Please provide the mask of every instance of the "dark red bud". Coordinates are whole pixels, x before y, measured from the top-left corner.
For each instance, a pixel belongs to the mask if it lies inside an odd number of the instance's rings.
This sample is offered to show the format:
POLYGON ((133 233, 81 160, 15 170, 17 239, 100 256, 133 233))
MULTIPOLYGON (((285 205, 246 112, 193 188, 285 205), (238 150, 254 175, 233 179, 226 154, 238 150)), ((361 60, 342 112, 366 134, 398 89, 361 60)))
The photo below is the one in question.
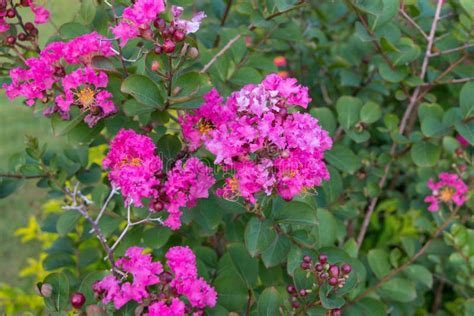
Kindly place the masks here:
POLYGON ((17 34, 19 35, 17 36, 20 41, 25 41, 27 39, 27 35, 24 33, 19 33, 21 34, 17 34))
POLYGON ((14 18, 16 16, 16 12, 15 9, 11 8, 6 11, 6 16, 9 18, 14 18))
POLYGON ((173 53, 175 49, 176 46, 174 42, 170 40, 166 40, 163 45, 163 51, 168 54, 173 53))
POLYGON ((25 29, 29 31, 30 31, 34 29, 35 29, 35 27, 33 23, 29 22, 25 23, 25 29))
POLYGON ((75 309, 79 309, 84 305, 85 301, 85 297, 82 293, 78 292, 77 292, 73 294, 70 299, 71 304, 75 309))
POLYGON ((292 307, 295 309, 299 308, 300 304, 298 301, 296 301, 292 303, 292 307))
POLYGON ((301 263, 301 267, 304 271, 305 270, 309 269, 310 265, 308 263, 304 262, 301 263))
POLYGON ((339 271, 340 271, 338 266, 336 265, 331 265, 329 269, 329 274, 334 277, 338 277, 339 275, 339 271))
POLYGON ((307 295, 307 291, 305 289, 301 289, 299 292, 300 296, 305 297, 307 295))
POLYGON ((317 272, 322 272, 323 270, 323 266, 320 264, 316 264, 315 268, 317 272))
POLYGON ((342 314, 341 310, 339 309, 333 309, 332 311, 332 315, 335 316, 341 316, 342 314))
POLYGON ((348 274, 350 273, 352 269, 351 265, 350 265, 346 263, 342 265, 342 271, 344 274, 348 274))
POLYGON ((327 255, 323 254, 320 254, 318 258, 320 263, 324 265, 326 263, 327 263, 328 258, 327 255))
POLYGON ((154 27, 160 31, 161 32, 166 29, 166 24, 165 20, 161 18, 156 18, 153 23, 154 27))
POLYGON ((173 39, 178 42, 180 42, 184 40, 186 35, 182 30, 176 30, 173 34, 173 39))
POLYGON ((6 43, 9 45, 14 45, 16 42, 16 37, 11 35, 6 38, 6 43))
POLYGON ((303 257, 303 261, 307 263, 311 263, 312 260, 310 256, 306 255, 303 257))
POLYGON ((38 34, 38 30, 39 29, 35 28, 31 30, 30 29, 29 34, 33 36, 37 36, 38 34))
POLYGON ((163 210, 164 209, 164 205, 163 202, 159 201, 154 201, 153 203, 152 201, 151 209, 155 212, 159 212, 163 210))
POLYGON ((163 53, 163 47, 160 45, 156 45, 158 46, 155 46, 154 50, 157 55, 159 55, 163 53))
POLYGON ((291 294, 295 293, 296 289, 293 285, 288 285, 287 287, 287 291, 290 295, 291 294))
POLYGON ((333 277, 329 279, 328 283, 332 286, 333 286, 337 285, 338 281, 339 280, 335 277, 333 277))
POLYGON ((30 6, 29 5, 29 0, 21 0, 20 2, 21 6, 26 7, 30 6))
POLYGON ((320 274, 320 277, 323 279, 327 279, 329 277, 328 273, 324 272, 320 274))

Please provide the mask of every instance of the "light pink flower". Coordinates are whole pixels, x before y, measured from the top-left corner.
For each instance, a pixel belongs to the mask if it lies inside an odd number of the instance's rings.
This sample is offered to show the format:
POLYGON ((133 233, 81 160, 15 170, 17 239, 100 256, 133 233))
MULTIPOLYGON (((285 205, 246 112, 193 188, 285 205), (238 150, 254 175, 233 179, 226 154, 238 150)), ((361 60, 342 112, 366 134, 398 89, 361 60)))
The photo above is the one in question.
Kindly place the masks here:
POLYGON ((183 30, 186 34, 193 33, 197 32, 199 30, 202 20, 207 17, 205 13, 201 11, 194 14, 191 20, 185 20, 180 18, 184 10, 182 7, 176 6, 173 5, 171 10, 173 17, 174 22, 175 24, 178 28, 183 30))
POLYGON ((428 188, 432 190, 432 195, 428 196, 424 199, 425 202, 430 204, 428 208, 429 211, 434 212, 439 211, 439 203, 453 203, 458 206, 462 206, 466 201, 467 197, 468 187, 463 181, 457 174, 444 172, 439 174, 439 180, 441 181, 436 182, 430 178, 427 184, 428 188))

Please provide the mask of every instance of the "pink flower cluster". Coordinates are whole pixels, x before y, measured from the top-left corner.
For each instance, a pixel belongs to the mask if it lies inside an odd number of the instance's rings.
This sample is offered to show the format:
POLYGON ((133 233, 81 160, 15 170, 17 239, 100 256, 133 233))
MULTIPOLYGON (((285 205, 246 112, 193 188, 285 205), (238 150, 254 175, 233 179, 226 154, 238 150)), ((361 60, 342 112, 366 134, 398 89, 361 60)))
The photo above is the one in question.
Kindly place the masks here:
POLYGON ((121 129, 111 143, 110 150, 103 162, 104 168, 110 169, 109 178, 112 184, 116 187, 120 188, 125 199, 125 203, 127 206, 131 204, 141 208, 143 205, 142 199, 154 197, 158 194, 156 187, 160 182, 156 175, 162 172, 163 165, 161 159, 155 155, 156 148, 152 140, 147 136, 138 134, 131 130, 121 129))
POLYGON ((56 94, 53 88, 58 87, 65 91, 55 96, 55 106, 46 110, 44 115, 49 115, 58 111, 63 119, 69 119, 70 105, 76 105, 84 112, 88 113, 85 119, 89 126, 94 126, 100 119, 116 112, 116 108, 111 100, 112 94, 104 90, 108 83, 108 76, 103 72, 97 72, 90 67, 91 61, 94 56, 113 56, 110 42, 96 32, 80 36, 68 42, 53 42, 46 46, 39 56, 27 59, 25 63, 26 69, 20 67, 10 70, 11 83, 1 86, 6 90, 6 94, 11 100, 21 96, 27 99, 26 103, 30 106, 34 105, 37 100, 46 101, 56 94), (67 65, 77 65, 82 66, 68 74, 64 71, 67 65))
POLYGON ((173 169, 168 172, 166 176, 167 179, 163 187, 166 195, 162 196, 169 215, 164 224, 174 230, 179 229, 181 225, 180 219, 182 214, 179 208, 186 207, 190 208, 195 206, 198 199, 209 197, 209 190, 216 181, 212 175, 212 169, 204 165, 198 158, 192 157, 184 163, 179 159, 173 169))
MULTIPOLYGON (((28 0, 26 4, 34 15, 34 23, 39 24, 43 24, 48 22, 50 15, 49 11, 42 6, 37 5, 34 0, 28 0)), ((6 9, 8 4, 6 0, 0 0, 0 33, 6 32, 10 29, 10 25, 6 19, 7 13, 6 9)))
POLYGON ((463 181, 457 174, 444 172, 439 174, 439 180, 441 181, 436 182, 431 178, 427 183, 428 188, 432 190, 432 195, 428 196, 424 199, 425 202, 430 204, 428 208, 429 212, 434 212, 438 211, 440 207, 439 204, 440 202, 449 203, 453 203, 458 206, 462 206, 466 201, 467 198, 466 194, 468 191, 468 187, 463 181))
POLYGON ((196 264, 196 257, 190 248, 177 246, 169 249, 166 255, 169 272, 164 270, 163 265, 158 261, 152 261, 152 255, 144 253, 143 249, 139 247, 132 247, 127 250, 124 257, 116 261, 117 268, 132 276, 132 281, 122 281, 111 275, 107 276, 93 285, 93 290, 102 300, 103 304, 113 303, 115 308, 119 309, 131 300, 137 302, 149 310, 143 314, 147 316, 161 316, 165 315, 178 316, 194 311, 198 313, 207 307, 214 307, 217 300, 217 292, 203 279, 198 276, 196 264), (159 292, 155 292, 151 287, 155 285, 160 285, 159 292), (188 303, 182 302, 181 297, 185 297, 188 303))
POLYGON ((226 179, 226 185, 216 192, 227 199, 234 199, 240 196, 252 203, 256 203, 256 194, 262 192, 268 195, 276 192, 286 200, 291 200, 294 196, 321 184, 321 181, 329 179, 329 174, 323 160, 325 151, 331 148, 332 141, 327 132, 320 127, 317 120, 308 114, 289 113, 289 109, 294 106, 306 108, 310 101, 307 88, 299 85, 294 78, 285 79, 275 74, 266 77, 261 84, 244 86, 240 91, 232 93, 225 102, 215 89, 204 97, 205 103, 193 113, 180 117, 183 135, 191 150, 196 150, 202 145, 216 156, 215 163, 223 166, 224 170, 233 172, 233 176, 226 179))
POLYGON ((138 0, 132 6, 125 9, 122 16, 122 20, 112 29, 112 33, 120 40, 122 47, 130 40, 138 37, 146 31, 150 29, 150 24, 154 21, 158 14, 159 14, 165 10, 165 5, 163 0, 138 0))
POLYGON ((216 182, 212 174, 212 169, 206 166, 197 158, 193 157, 184 162, 179 159, 170 171, 163 175, 163 164, 160 158, 155 154, 156 148, 151 138, 136 133, 132 130, 121 129, 111 143, 111 148, 103 162, 104 169, 112 169, 108 177, 114 186, 121 189, 127 206, 132 204, 138 207, 143 207, 143 198, 150 199, 150 211, 157 212, 167 209, 168 216, 164 224, 174 230, 180 229, 181 223, 180 219, 182 214, 180 207, 193 207, 199 198, 207 198, 209 189, 216 182))

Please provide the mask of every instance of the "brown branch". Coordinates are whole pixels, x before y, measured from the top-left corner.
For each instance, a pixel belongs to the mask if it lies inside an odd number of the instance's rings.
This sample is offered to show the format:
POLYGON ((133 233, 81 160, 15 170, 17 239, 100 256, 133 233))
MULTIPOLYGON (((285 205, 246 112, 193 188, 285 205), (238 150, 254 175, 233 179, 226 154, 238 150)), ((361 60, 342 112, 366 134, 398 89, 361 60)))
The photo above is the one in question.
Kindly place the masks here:
POLYGON ((467 44, 462 46, 450 49, 443 51, 438 52, 430 54, 430 57, 434 57, 449 54, 455 52, 461 51, 465 51, 466 49, 474 47, 474 44, 467 44))
POLYGON ((248 293, 248 298, 247 302, 245 315, 248 316, 250 315, 250 310, 252 299, 252 292, 249 288, 248 293))

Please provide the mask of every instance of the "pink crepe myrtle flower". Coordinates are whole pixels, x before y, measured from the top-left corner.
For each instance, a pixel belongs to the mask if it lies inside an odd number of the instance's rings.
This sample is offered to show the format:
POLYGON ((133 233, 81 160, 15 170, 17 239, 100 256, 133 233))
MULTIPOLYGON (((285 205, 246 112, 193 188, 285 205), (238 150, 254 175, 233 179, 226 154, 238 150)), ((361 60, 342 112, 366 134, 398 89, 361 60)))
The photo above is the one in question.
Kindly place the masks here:
POLYGON ((156 197, 158 193, 156 187, 160 182, 156 175, 162 171, 163 165, 161 159, 155 155, 156 148, 152 140, 147 136, 138 134, 132 130, 121 129, 111 143, 110 150, 103 162, 103 167, 111 170, 109 174, 109 179, 115 187, 120 188, 121 192, 125 199, 125 203, 127 206, 131 204, 141 208, 143 205, 142 199, 156 197))
POLYGON ((122 19, 116 26, 112 28, 112 32, 120 41, 121 46, 125 46, 129 40, 139 37, 142 32, 149 29, 151 24, 157 16, 159 14, 165 10, 165 3, 161 0, 137 0, 131 7, 127 7, 123 12, 122 19))
POLYGON ((256 203, 256 194, 261 192, 267 195, 276 193, 288 200, 321 184, 321 180, 329 180, 329 175, 324 160, 324 152, 332 147, 332 141, 327 132, 320 127, 317 120, 308 114, 288 112, 289 108, 296 106, 306 108, 311 100, 307 88, 300 85, 292 78, 284 79, 275 74, 270 74, 259 85, 252 84, 245 86, 239 91, 233 93, 224 101, 215 89, 204 97, 204 103, 199 109, 180 117, 179 121, 182 127, 183 136, 191 150, 196 150, 202 145, 215 156, 215 163, 222 166, 225 171, 232 172, 233 176, 227 178, 223 187, 217 190, 217 194, 231 200, 241 197, 252 203, 256 203))
POLYGON ((168 218, 165 220, 164 224, 174 230, 180 229, 181 224, 180 218, 182 214, 181 207, 194 207, 200 198, 207 198, 209 195, 209 190, 216 181, 212 175, 212 169, 208 167, 196 157, 192 157, 185 162, 177 161, 175 166, 166 174, 166 181, 163 186, 166 197, 166 201, 165 206, 169 214, 168 218))
POLYGON ((92 127, 101 119, 116 112, 116 108, 111 100, 113 95, 105 89, 108 83, 107 75, 103 72, 96 72, 90 66, 93 56, 100 56, 108 57, 114 55, 110 41, 106 41, 103 36, 94 32, 77 37, 68 42, 53 42, 47 45, 37 57, 30 58, 25 61, 25 67, 18 67, 10 70, 11 84, 3 84, 2 88, 6 90, 6 95, 12 100, 18 97, 26 97, 26 105, 33 106, 37 100, 48 100, 48 96, 56 93, 57 88, 62 88, 63 92, 56 95, 55 99, 55 106, 45 109, 45 116, 58 111, 63 119, 68 119, 70 106, 75 105, 86 111, 85 122, 92 127), (66 65, 78 65, 83 66, 66 75, 66 65))
POLYGON ((166 256, 169 272, 164 270, 163 265, 158 261, 153 261, 151 255, 144 253, 144 249, 135 246, 126 250, 125 257, 118 259, 115 266, 131 276, 131 280, 120 280, 112 275, 108 275, 93 285, 93 289, 105 305, 113 302, 114 308, 119 309, 131 300, 142 304, 146 298, 148 313, 143 314, 148 316, 169 315, 184 315, 186 310, 192 308, 201 310, 207 307, 214 307, 217 300, 217 292, 203 278, 198 277, 195 255, 189 247, 173 247, 168 250, 166 256), (158 284, 160 285, 158 293, 151 287, 158 284), (182 296, 186 298, 188 303, 181 301, 182 296))
POLYGON ((10 29, 10 25, 6 22, 5 17, 0 15, 0 33, 2 33, 6 32, 10 29))
POLYGON ((29 6, 35 17, 34 19, 34 23, 39 24, 43 24, 48 22, 50 16, 50 12, 42 6, 37 5, 34 0, 29 0, 29 6))
POLYGON ((95 72, 95 70, 89 67, 77 69, 64 77, 61 82, 65 93, 56 97, 56 103, 62 115, 68 115, 71 104, 77 104, 83 112, 88 111, 85 121, 91 128, 102 118, 106 117, 116 112, 116 108, 111 100, 112 94, 107 91, 101 89, 106 87, 108 83, 108 76, 103 72, 95 72))
POLYGON ((205 13, 201 11, 194 14, 191 20, 187 20, 181 19, 182 14, 184 10, 182 7, 173 5, 171 10, 173 17, 174 25, 178 28, 182 30, 187 34, 194 33, 198 31, 201 23, 203 19, 207 17, 205 13))
POLYGON ((428 196, 424 199, 425 202, 430 204, 428 208, 429 212, 434 212, 438 211, 440 207, 439 204, 442 203, 453 203, 458 206, 462 206, 466 201, 467 197, 468 187, 463 181, 457 174, 444 172, 439 174, 439 181, 437 182, 430 178, 427 183, 428 188, 432 190, 432 195, 428 196))

